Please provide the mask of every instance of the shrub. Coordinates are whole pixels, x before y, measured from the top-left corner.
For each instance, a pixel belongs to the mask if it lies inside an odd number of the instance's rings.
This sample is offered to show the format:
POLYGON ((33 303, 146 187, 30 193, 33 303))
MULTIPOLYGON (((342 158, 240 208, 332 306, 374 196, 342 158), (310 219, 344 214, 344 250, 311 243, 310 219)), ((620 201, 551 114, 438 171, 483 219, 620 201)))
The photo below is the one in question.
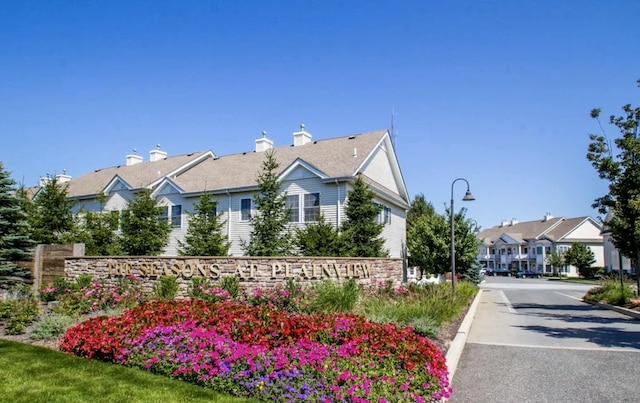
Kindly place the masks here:
POLYGON ((219 280, 219 286, 224 290, 228 291, 232 298, 237 298, 239 294, 240 284, 240 280, 238 276, 222 276, 219 280))
POLYGON ((153 290, 154 296, 159 299, 164 300, 173 300, 177 296, 178 290, 178 284, 176 276, 161 276, 155 284, 153 290))
POLYGON ((6 319, 6 324, 5 333, 9 335, 15 335, 23 333, 25 328, 30 324, 35 321, 39 313, 39 304, 33 294, 30 286, 22 285, 11 288, 9 293, 10 298, 0 304, 0 319, 6 319))
POLYGON ((69 316, 54 314, 52 315, 48 315, 42 318, 36 325, 29 335, 30 338, 34 340, 50 340, 59 338, 66 330, 69 327, 75 323, 75 319, 69 316))
POLYGON ((608 303, 614 305, 625 305, 629 303, 630 299, 634 297, 634 292, 630 285, 625 283, 622 289, 619 281, 613 279, 609 279, 604 281, 601 286, 592 288, 587 292, 583 298, 585 301, 594 302, 599 302, 608 303))
POLYGON ((353 311, 359 296, 359 289, 354 279, 350 278, 345 282, 339 283, 329 280, 324 280, 315 284, 312 288, 316 294, 314 298, 310 303, 309 308, 312 312, 323 312, 327 313, 340 312, 349 312, 353 311))
POLYGON ((190 285, 188 289, 188 294, 191 299, 199 299, 213 303, 232 299, 231 294, 226 290, 218 286, 212 286, 208 278, 201 277, 193 277, 190 285))

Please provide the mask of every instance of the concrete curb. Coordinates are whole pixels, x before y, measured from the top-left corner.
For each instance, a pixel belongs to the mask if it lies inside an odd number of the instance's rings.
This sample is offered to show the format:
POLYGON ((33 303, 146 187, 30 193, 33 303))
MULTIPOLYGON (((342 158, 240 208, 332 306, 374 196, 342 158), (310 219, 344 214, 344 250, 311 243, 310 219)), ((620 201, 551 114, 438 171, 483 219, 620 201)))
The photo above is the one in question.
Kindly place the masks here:
POLYGON ((452 382, 455 371, 464 348, 468 335, 471 326, 476 313, 483 290, 480 288, 466 315, 454 339, 447 350, 446 357, 446 362, 449 373, 449 381, 452 382))
POLYGON ((617 306, 604 303, 587 301, 583 299, 582 301, 586 303, 600 307, 600 308, 612 310, 635 318, 640 320, 640 312, 617 306))

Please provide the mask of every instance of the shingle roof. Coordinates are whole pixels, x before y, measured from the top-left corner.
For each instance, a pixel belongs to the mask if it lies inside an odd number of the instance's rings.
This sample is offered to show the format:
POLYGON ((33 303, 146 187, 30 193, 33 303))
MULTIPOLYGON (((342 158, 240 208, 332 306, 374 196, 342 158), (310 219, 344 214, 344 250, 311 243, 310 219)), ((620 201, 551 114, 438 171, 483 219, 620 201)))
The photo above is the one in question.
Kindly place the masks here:
MULTIPOLYGON (((279 165, 280 173, 297 160, 301 160, 330 177, 338 177, 354 175, 365 159, 383 138, 387 134, 386 130, 377 131, 336 138, 313 141, 307 144, 299 146, 283 146, 274 148, 276 158, 279 165)), ((212 191, 243 187, 253 186, 257 184, 256 179, 261 170, 264 159, 264 152, 250 152, 228 155, 213 159, 209 159, 177 176, 171 179, 186 192, 195 192, 203 190, 212 191)))
POLYGON ((519 222, 512 225, 497 226, 481 231, 478 236, 481 239, 490 239, 492 242, 499 238, 502 234, 506 233, 515 239, 534 239, 548 231, 561 221, 565 219, 561 217, 545 220, 540 220, 523 222, 519 222))
POLYGON ((545 234, 545 236, 554 241, 558 240, 564 236, 581 223, 589 217, 584 216, 580 217, 568 219, 565 220, 545 234))
POLYGON ((68 184, 68 197, 73 198, 91 195, 94 195, 103 190, 112 180, 117 175, 134 189, 146 187, 156 180, 161 178, 184 165, 197 159, 209 151, 202 151, 192 153, 169 157, 153 162, 148 161, 129 166, 123 165, 95 170, 84 175, 72 179, 68 184))

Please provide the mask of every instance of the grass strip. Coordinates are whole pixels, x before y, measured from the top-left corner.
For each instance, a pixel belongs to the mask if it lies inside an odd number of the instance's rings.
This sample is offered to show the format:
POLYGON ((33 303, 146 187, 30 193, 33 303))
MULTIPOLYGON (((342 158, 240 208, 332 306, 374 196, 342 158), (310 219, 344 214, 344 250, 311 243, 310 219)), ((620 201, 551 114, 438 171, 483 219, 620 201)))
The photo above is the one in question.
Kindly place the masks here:
POLYGON ((253 399, 237 398, 184 382, 121 366, 72 356, 45 348, 0 339, 0 385, 2 385, 1 401, 17 403, 62 403, 89 402, 93 403, 146 402, 210 402, 228 403, 257 402, 253 399))

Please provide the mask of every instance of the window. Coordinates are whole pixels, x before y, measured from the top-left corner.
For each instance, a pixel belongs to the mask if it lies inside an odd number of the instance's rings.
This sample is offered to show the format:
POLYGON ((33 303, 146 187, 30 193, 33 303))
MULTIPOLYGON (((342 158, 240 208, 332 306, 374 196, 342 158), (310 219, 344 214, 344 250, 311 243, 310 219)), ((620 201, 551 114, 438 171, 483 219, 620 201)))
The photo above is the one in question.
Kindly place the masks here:
POLYGON ((182 207, 181 205, 175 205, 171 207, 171 224, 173 228, 179 228, 181 227, 181 223, 182 207))
POLYGON ((249 198, 245 198, 240 200, 240 205, 241 215, 240 220, 243 221, 249 221, 251 216, 251 199, 249 198))
POLYGON ((168 221, 172 228, 181 228, 181 223, 182 205, 175 205, 173 206, 166 206, 162 207, 162 212, 160 216, 160 221, 168 221))
POLYGON ((320 198, 319 193, 304 194, 304 218, 305 222, 310 222, 317 221, 320 215, 320 198))
POLYGON ((551 247, 545 247, 545 254, 550 254, 551 252, 551 247))
POLYGON ((160 220, 163 221, 168 221, 169 216, 168 212, 169 210, 169 206, 165 206, 163 207, 162 208, 162 212, 160 216, 160 220))
POLYGON ((492 248, 490 254, 495 255, 495 249, 492 248))
POLYGON ((528 247, 523 247, 523 253, 526 254, 528 253, 528 247))
POLYGON ((300 221, 299 216, 299 195, 288 195, 286 201, 286 206, 290 213, 290 216, 289 221, 292 222, 298 222, 300 221))
POLYGON ((542 246, 541 248, 540 246, 536 248, 537 250, 537 254, 542 254, 542 246))
POLYGON ((376 221, 380 224, 390 224, 391 222, 391 208, 383 205, 379 205, 382 207, 376 221))

